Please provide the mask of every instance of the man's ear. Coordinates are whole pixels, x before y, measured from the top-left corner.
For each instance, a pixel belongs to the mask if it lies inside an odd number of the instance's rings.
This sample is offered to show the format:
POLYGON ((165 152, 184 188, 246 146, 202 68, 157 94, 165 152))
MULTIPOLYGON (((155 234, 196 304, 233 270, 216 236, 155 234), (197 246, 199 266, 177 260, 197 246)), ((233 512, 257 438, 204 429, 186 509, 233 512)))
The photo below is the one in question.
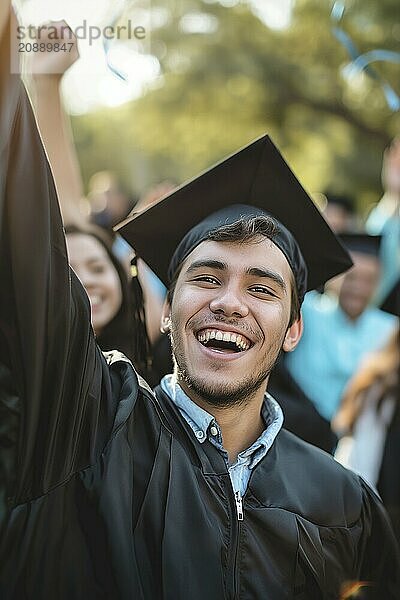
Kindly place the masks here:
POLYGON ((303 321, 301 313, 298 320, 294 321, 287 331, 284 340, 282 348, 285 352, 290 352, 294 350, 301 338, 303 331, 303 321))
POLYGON ((165 299, 162 311, 160 329, 161 333, 169 333, 171 325, 171 307, 169 301, 165 299))

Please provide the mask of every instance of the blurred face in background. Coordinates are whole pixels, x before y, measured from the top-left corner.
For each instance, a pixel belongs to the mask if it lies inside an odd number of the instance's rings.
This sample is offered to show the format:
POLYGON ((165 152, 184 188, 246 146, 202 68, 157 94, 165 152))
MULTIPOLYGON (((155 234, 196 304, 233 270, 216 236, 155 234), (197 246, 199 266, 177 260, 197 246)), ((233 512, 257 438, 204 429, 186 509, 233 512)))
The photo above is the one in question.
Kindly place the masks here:
POLYGON ((343 233, 351 230, 352 224, 352 214, 339 204, 328 202, 323 212, 324 217, 331 228, 335 233, 343 233))
POLYGON ((67 244, 70 264, 87 292, 91 307, 92 325, 96 335, 100 334, 102 329, 117 315, 122 303, 122 291, 121 284, 118 274, 103 245, 94 237, 85 233, 72 233, 67 235, 67 244))
POLYGON ((373 296, 379 280, 380 272, 380 263, 378 258, 374 256, 356 252, 352 252, 351 255, 354 265, 342 278, 339 294, 339 303, 342 309, 350 319, 357 319, 367 307, 373 296))

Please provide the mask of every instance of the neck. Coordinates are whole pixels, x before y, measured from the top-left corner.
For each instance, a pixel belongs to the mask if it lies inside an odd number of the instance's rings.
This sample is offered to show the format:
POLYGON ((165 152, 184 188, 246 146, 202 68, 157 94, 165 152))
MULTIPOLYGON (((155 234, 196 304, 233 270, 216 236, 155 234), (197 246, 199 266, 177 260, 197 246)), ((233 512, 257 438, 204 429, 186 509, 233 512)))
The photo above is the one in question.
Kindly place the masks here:
POLYGON ((341 304, 339 302, 339 305, 342 311, 347 318, 348 319, 353 322, 356 322, 363 313, 365 311, 359 312, 357 312, 357 314, 352 313, 345 310, 341 304))
POLYGON ((261 412, 266 386, 264 385, 258 390, 250 400, 242 404, 226 407, 219 407, 211 404, 193 391, 192 389, 187 387, 185 383, 180 381, 179 384, 191 400, 214 417, 220 427, 222 435, 224 448, 227 452, 229 457, 229 463, 232 464, 236 461, 238 454, 246 449, 254 443, 265 429, 265 424, 261 416, 261 412))

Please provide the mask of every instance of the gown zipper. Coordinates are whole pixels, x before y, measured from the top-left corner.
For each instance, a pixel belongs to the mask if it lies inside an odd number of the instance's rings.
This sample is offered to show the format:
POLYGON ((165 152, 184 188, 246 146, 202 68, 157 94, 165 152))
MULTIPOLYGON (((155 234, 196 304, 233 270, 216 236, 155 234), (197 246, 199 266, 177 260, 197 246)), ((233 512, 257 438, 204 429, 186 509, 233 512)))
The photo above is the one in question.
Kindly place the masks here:
POLYGON ((233 503, 231 502, 232 511, 231 515, 232 519, 232 540, 230 566, 227 580, 229 583, 229 592, 227 597, 231 600, 239 600, 238 581, 239 581, 238 572, 238 559, 240 539, 241 529, 241 524, 244 519, 243 499, 239 491, 233 492, 233 503))
POLYGON ((244 516, 243 511, 243 506, 242 497, 240 493, 240 491, 236 491, 235 494, 235 500, 236 504, 237 516, 238 521, 243 521, 244 516))

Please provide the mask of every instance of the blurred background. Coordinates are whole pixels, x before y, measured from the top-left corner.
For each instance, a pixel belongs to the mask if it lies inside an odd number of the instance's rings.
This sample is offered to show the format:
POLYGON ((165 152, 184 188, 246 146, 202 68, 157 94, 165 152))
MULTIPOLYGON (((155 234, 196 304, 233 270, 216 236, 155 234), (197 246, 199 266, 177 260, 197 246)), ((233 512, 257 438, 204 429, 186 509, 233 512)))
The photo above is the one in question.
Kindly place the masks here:
POLYGON ((92 176, 100 171, 111 171, 133 201, 153 185, 165 179, 180 183, 267 130, 309 192, 313 193, 328 189, 335 194, 346 194, 355 200, 358 213, 364 218, 382 195, 380 177, 383 151, 400 129, 399 101, 397 95, 400 90, 400 26, 397 0, 350 0, 335 3, 329 0, 141 0, 20 0, 20 10, 26 23, 35 23, 64 18, 75 28, 86 18, 89 24, 105 25, 130 23, 146 27, 146 39, 142 41, 125 39, 113 40, 106 45, 100 40, 90 46, 84 40, 80 41, 81 59, 68 71, 63 81, 63 93, 67 109, 70 114, 86 195, 91 192, 92 176), (377 59, 363 70, 362 57, 377 59))

